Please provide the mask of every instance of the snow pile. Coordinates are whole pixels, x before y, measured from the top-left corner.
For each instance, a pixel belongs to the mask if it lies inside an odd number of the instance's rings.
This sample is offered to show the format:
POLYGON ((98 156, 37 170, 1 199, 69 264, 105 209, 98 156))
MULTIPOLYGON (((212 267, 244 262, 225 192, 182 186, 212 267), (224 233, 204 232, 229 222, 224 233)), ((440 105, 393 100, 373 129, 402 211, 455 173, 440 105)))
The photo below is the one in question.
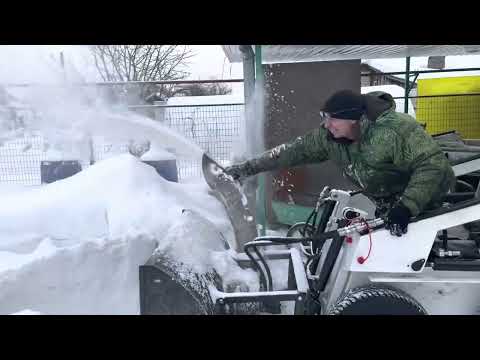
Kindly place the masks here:
POLYGON ((215 236, 222 236, 228 241, 232 241, 233 231, 222 204, 208 193, 208 186, 203 182, 184 184, 169 182, 160 177, 153 168, 128 153, 102 161, 71 177, 45 186, 23 190, 19 188, 11 193, 2 192, 0 241, 0 313, 9 314, 25 309, 34 309, 46 314, 136 314, 139 310, 138 266, 144 264, 156 248, 170 251, 174 257, 202 270, 202 266, 218 264, 218 272, 231 279, 236 278, 251 284, 253 280, 253 272, 225 265, 228 261, 223 247, 214 247, 215 255, 208 258, 200 250, 215 236), (184 222, 182 216, 183 209, 188 209, 209 221, 213 226, 201 227, 197 221, 184 222), (187 232, 198 236, 186 237, 187 232))

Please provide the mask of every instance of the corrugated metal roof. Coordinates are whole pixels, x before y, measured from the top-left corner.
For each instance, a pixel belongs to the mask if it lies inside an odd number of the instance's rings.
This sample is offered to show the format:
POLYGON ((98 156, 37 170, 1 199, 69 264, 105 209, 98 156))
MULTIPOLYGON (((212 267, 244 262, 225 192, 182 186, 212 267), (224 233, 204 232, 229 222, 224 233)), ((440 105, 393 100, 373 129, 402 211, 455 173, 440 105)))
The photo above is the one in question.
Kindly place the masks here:
MULTIPOLYGON (((361 59, 399 58, 410 56, 414 57, 419 56, 465 55, 480 54, 480 45, 262 45, 262 58, 264 63, 304 62, 361 59)), ((242 62, 242 56, 238 45, 221 45, 230 62, 242 62)))

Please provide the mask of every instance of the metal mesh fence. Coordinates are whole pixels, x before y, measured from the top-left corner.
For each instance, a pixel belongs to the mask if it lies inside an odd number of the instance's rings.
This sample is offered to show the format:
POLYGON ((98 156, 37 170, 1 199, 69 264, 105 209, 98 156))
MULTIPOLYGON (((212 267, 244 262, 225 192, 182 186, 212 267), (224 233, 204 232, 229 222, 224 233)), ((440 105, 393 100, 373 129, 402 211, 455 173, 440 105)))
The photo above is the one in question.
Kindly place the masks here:
MULTIPOLYGON (((244 104, 216 104, 212 105, 165 106, 165 124, 193 141, 220 163, 223 164, 230 159, 233 143, 239 136, 240 123, 243 118, 244 104)), ((24 185, 41 185, 40 165, 42 161, 63 160, 81 160, 82 168, 89 166, 88 159, 73 159, 65 153, 62 157, 62 150, 55 150, 55 158, 51 158, 51 152, 47 151, 48 146, 40 135, 26 138, 17 139, 3 143, 0 147, 0 183, 6 183, 24 185)), ((129 152, 129 143, 109 143, 96 139, 91 143, 94 161, 100 161, 109 157, 129 152)), ((179 159, 177 163, 178 171, 178 176, 180 180, 193 176, 197 176, 201 174, 200 164, 193 161, 179 159)))
POLYGON ((415 107, 416 117, 419 122, 426 123, 426 130, 431 134, 441 133, 452 130, 457 130, 463 138, 472 139, 476 139, 480 138, 480 94, 456 94, 454 95, 416 96, 411 98, 415 107))
MULTIPOLYGON (((224 165, 231 157, 233 143, 239 136, 240 123, 243 118, 244 104, 217 104, 215 105, 195 105, 169 106, 165 107, 165 124, 179 133, 190 139, 222 165, 224 165)), ((179 160, 178 165, 180 178, 185 178, 191 176, 200 175, 200 166, 196 162, 185 160, 179 160)))
POLYGON ((44 146, 43 139, 38 136, 26 138, 5 142, 0 148, 0 182, 4 183, 24 185, 40 185, 40 164, 42 160, 46 160, 44 154, 44 146))

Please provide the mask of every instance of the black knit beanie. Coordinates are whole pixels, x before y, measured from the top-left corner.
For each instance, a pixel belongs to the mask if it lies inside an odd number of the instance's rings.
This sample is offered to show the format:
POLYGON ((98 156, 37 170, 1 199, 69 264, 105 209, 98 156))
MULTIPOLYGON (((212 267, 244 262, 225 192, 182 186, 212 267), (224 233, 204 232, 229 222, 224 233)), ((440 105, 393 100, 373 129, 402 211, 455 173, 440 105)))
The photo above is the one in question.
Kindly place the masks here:
POLYGON ((354 92, 350 90, 342 90, 335 93, 327 99, 324 106, 323 111, 329 113, 332 117, 340 119, 351 120, 359 120, 364 112, 364 99, 362 95, 354 92))

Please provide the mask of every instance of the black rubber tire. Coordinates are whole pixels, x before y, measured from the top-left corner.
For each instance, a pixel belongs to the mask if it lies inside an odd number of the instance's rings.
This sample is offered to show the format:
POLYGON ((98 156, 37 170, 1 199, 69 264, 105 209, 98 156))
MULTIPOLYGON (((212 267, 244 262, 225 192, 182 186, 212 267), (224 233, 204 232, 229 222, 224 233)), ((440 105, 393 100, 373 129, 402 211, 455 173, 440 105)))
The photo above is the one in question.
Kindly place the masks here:
POLYGON ((384 287, 370 286, 352 289, 344 295, 328 310, 327 315, 427 315, 425 309, 415 300, 403 291, 396 289, 384 287))

